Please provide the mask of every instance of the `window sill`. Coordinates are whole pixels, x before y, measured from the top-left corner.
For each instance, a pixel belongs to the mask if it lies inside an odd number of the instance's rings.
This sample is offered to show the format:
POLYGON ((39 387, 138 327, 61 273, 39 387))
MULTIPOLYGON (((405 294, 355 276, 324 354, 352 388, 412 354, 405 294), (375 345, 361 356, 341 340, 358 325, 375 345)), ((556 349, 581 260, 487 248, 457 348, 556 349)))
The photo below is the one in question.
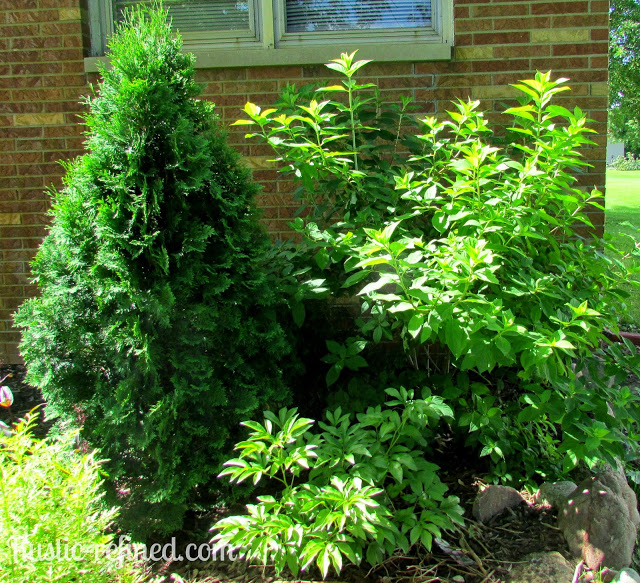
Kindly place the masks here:
MULTIPOLYGON (((191 49, 196 56, 195 68, 218 68, 281 65, 302 65, 323 64, 338 57, 343 52, 351 52, 358 48, 358 58, 374 60, 378 62, 425 61, 443 61, 452 59, 452 45, 447 43, 398 42, 391 44, 380 43, 376 44, 360 44, 350 47, 348 43, 336 44, 309 45, 283 48, 248 48, 209 50, 191 49)), ((109 57, 89 57, 84 59, 84 68, 87 73, 97 72, 99 64, 108 65, 109 57)))

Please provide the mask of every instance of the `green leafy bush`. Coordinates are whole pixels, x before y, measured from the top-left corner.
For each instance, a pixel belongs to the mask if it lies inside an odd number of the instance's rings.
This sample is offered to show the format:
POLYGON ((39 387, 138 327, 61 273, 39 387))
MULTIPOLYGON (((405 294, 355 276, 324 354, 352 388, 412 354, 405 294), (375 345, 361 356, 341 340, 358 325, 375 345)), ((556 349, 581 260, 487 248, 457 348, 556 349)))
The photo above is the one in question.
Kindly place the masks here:
POLYGON ((24 304, 15 318, 23 333, 21 351, 28 368, 28 381, 43 390, 50 414, 82 419, 82 435, 105 457, 113 488, 128 509, 129 524, 138 538, 152 531, 169 531, 180 526, 185 507, 198 495, 204 497, 234 441, 230 438, 241 420, 270 403, 285 403, 289 393, 282 379, 281 361, 291 348, 276 315, 281 301, 278 283, 264 266, 271 246, 252 209, 256 188, 226 140, 212 104, 196 99, 200 90, 194 81, 193 55, 180 53, 181 39, 172 39, 165 12, 138 10, 130 15, 110 43, 111 70, 103 70, 98 95, 89 101, 87 153, 68 166, 63 188, 53 194, 52 225, 32 265, 40 295, 24 304))
MULTIPOLYGON (((291 175, 301 182, 295 196, 309 209, 312 218, 324 226, 337 220, 361 224, 381 222, 392 207, 410 209, 399 196, 389 176, 412 164, 406 153, 420 154, 424 152, 424 143, 409 130, 418 126, 410 115, 413 109, 410 98, 400 98, 399 103, 383 101, 374 84, 357 82, 354 75, 368 61, 357 61, 345 56, 326 65, 344 76, 342 84, 323 87, 316 90, 306 87, 297 92, 294 85, 285 89, 276 107, 264 110, 252 103, 247 103, 244 110, 249 118, 236 121, 237 126, 260 126, 258 131, 247 134, 248 138, 259 138, 273 147, 283 163, 282 172, 291 175)), ((332 262, 324 251, 315 256, 319 266, 326 267, 332 262)))
POLYGON ((454 409, 452 429, 491 462, 492 477, 515 483, 570 471, 578 464, 626 457, 636 450, 640 415, 638 394, 627 386, 627 372, 638 371, 639 360, 632 346, 610 345, 603 332, 617 329, 620 301, 627 295, 619 287, 630 275, 614 248, 587 233, 592 229, 587 210, 600 208, 601 194, 576 188, 574 173, 587 166, 578 150, 591 144, 586 118, 578 107, 571 111, 552 102, 557 93, 568 90, 563 79, 554 82, 548 72, 514 85, 521 93, 520 104, 503 112, 512 123, 499 131, 508 135, 499 139, 476 102, 455 102, 446 119, 428 117, 420 120, 421 131, 393 154, 395 164, 370 168, 358 161, 378 147, 375 121, 368 127, 360 117, 362 104, 372 97, 370 85, 356 85, 352 75, 367 63, 345 54, 328 65, 343 76, 342 84, 321 88, 307 107, 288 95, 288 105, 265 111, 249 103, 244 110, 260 131, 249 135, 272 145, 285 165, 300 177, 303 190, 331 193, 330 202, 341 201, 334 215, 295 222, 332 290, 347 289, 361 301, 362 317, 357 321, 362 337, 340 347, 330 346, 328 383, 333 383, 353 358, 352 347, 361 342, 400 341, 412 368, 432 369, 431 348, 443 348, 451 373, 430 379, 432 390, 446 399, 454 409), (395 190, 381 202, 375 186, 380 182, 395 190), (334 94, 347 94, 347 100, 331 100, 334 94), (320 186, 304 180, 309 171, 320 186), (325 181, 338 186, 324 189, 325 181))
POLYGON ((632 153, 628 153, 624 156, 618 156, 610 163, 608 167, 617 170, 631 171, 635 171, 640 170, 640 158, 636 158, 636 156, 632 153))
MULTIPOLYGON (((264 110, 249 102, 244 109, 249 118, 236 121, 237 126, 259 126, 246 137, 261 140, 274 148, 281 163, 281 172, 300 182, 294 196, 302 203, 301 212, 312 220, 305 225, 318 236, 312 239, 305 236, 300 244, 284 246, 277 258, 282 262, 281 272, 288 281, 287 293, 295 322, 302 327, 307 311, 322 312, 320 319, 331 319, 331 311, 309 301, 329 296, 333 299, 351 294, 342 284, 353 281, 343 269, 344 251, 333 246, 328 230, 324 243, 317 237, 325 237, 324 230, 337 228, 353 233, 355 246, 360 239, 363 227, 382 223, 389 212, 404 214, 411 212, 411 205, 400 197, 392 177, 409 168, 418 171, 423 165, 419 157, 429 146, 414 133, 419 126, 411 113, 416 109, 409 98, 403 96, 392 102, 385 101, 372 83, 358 83, 354 76, 367 61, 354 61, 353 56, 331 62, 328 66, 344 76, 343 85, 332 84, 317 90, 307 85, 298 91, 295 86, 287 87, 275 107, 264 110)), ((359 339, 342 349, 337 348, 335 342, 352 336, 351 330, 339 339, 334 321, 328 325, 332 342, 328 346, 330 352, 325 359, 332 367, 326 372, 328 385, 336 383, 342 371, 361 371, 364 365, 359 354, 365 346, 359 339)), ((324 347, 325 339, 317 319, 303 329, 305 349, 311 338, 324 347)), ((355 374, 348 381, 350 395, 370 391, 362 375, 355 374)), ((408 223, 423 233, 436 233, 428 219, 416 215, 408 223)), ((305 223, 300 219, 297 224, 302 229, 305 223)), ((378 333, 388 324, 382 322, 378 333)), ((389 385, 382 382, 380 390, 389 385)))
POLYGON ((436 475, 438 467, 423 457, 440 417, 451 417, 452 411, 441 399, 426 392, 423 399, 414 399, 414 392, 399 388, 385 391, 392 398, 384 406, 370 407, 354 421, 351 415, 342 413, 339 408, 326 414, 326 422, 320 422, 321 433, 311 433, 312 420, 299 417, 296 409, 281 409, 278 415, 266 411, 264 424, 248 421, 242 423, 251 431, 248 439, 235 445, 241 456, 225 463, 226 469, 220 474, 235 482, 250 480, 257 485, 265 478, 278 483, 282 490, 279 496, 258 496, 259 505, 247 505, 248 515, 224 518, 213 527, 220 532, 214 538, 218 545, 239 548, 240 555, 263 564, 274 564, 279 573, 286 565, 295 574, 315 563, 325 578, 331 566, 339 573, 345 560, 358 565, 364 558, 374 566, 397 549, 407 552, 412 545, 420 543, 430 550, 434 538, 462 523, 462 511, 455 496, 445 496, 447 488, 436 475))
POLYGON ((10 436, 0 437, 0 494, 2 501, 0 516, 0 529, 2 533, 0 544, 0 570, 6 583, 30 583, 40 581, 53 581, 102 582, 133 581, 133 575, 119 563, 117 553, 108 552, 114 536, 106 533, 116 517, 116 510, 106 508, 103 502, 102 479, 100 465, 93 454, 81 454, 72 450, 74 435, 67 433, 55 439, 37 440, 31 433, 37 416, 30 415, 15 426, 10 436))

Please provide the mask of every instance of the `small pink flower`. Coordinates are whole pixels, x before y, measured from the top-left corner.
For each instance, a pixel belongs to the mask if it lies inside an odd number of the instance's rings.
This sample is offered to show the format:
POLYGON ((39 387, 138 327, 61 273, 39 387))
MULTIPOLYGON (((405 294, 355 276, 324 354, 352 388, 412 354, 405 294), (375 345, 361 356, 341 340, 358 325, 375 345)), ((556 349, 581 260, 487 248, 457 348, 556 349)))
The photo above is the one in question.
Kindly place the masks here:
POLYGON ((8 386, 0 386, 0 406, 4 407, 8 407, 12 405, 14 401, 12 392, 8 386))

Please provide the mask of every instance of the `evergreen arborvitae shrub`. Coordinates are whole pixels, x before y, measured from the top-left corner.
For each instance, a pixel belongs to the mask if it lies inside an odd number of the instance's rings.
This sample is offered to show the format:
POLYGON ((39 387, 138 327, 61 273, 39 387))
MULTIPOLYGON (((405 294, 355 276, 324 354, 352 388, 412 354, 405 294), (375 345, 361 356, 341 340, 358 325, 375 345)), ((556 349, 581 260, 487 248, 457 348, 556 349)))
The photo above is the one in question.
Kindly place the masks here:
POLYGON ((277 407, 288 399, 280 365, 291 349, 278 319, 279 289, 264 267, 269 241, 259 224, 252 206, 256 188, 226 141, 212 104, 196 99, 200 89, 194 81, 193 55, 180 54, 181 40, 172 38, 166 12, 139 10, 130 14, 110 43, 112 70, 104 71, 97 96, 89 100, 87 153, 68 165, 63 187, 53 194, 52 225, 31 267, 41 295, 24 303, 15 318, 23 333, 21 347, 30 382, 42 390, 49 414, 82 420, 82 435, 105 456, 114 492, 133 508, 136 537, 151 532, 167 532, 177 527, 195 491, 207 492, 240 421, 270 404, 277 407))

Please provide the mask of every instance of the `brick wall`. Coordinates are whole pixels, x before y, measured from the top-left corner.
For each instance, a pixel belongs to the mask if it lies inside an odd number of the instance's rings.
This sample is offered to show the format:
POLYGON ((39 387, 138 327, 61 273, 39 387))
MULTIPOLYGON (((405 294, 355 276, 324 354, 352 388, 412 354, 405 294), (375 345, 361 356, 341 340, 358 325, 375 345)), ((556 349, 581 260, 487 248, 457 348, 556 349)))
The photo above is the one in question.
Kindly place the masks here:
MULTIPOLYGON (((18 334, 12 327, 11 313, 35 290, 29 284, 28 264, 45 232, 48 185, 60 185, 61 166, 56 162, 81 154, 83 127, 79 125, 80 97, 89 91, 83 63, 87 43, 86 12, 82 0, 0 0, 0 362, 19 363, 18 334)), ((497 113, 515 92, 508 84, 533 75, 536 70, 553 70, 555 76, 569 76, 573 91, 558 98, 567 106, 579 105, 594 121, 590 126, 598 131, 597 145, 585 153, 594 168, 580 179, 581 185, 604 187, 606 141, 608 0, 539 1, 535 0, 455 0, 455 54, 451 62, 373 63, 365 71, 389 96, 400 93, 413 95, 427 114, 442 114, 454 97, 481 99, 484 108, 497 113)), ((240 109, 248 99, 262 105, 271 105, 284 85, 293 82, 299 85, 327 77, 327 69, 317 65, 199 70, 197 77, 205 86, 205 97, 215 101, 225 124, 240 118, 240 109)), ((231 133, 231 140, 246 157, 256 179, 265 186, 258 202, 263 207, 266 225, 275 236, 286 236, 287 224, 296 208, 291 199, 292 184, 279 179, 268 163, 270 153, 257 145, 244 141, 240 132, 231 133)), ((592 218, 601 228, 602 214, 592 218)))
POLYGON ((79 99, 87 90, 83 61, 84 54, 83 11, 78 0, 0 0, 0 362, 18 362, 17 343, 19 335, 12 327, 11 314, 24 298, 34 293, 29 283, 29 262, 36 250, 43 234, 48 203, 47 186, 59 184, 62 171, 59 161, 82 153, 82 130, 78 123, 79 99))

